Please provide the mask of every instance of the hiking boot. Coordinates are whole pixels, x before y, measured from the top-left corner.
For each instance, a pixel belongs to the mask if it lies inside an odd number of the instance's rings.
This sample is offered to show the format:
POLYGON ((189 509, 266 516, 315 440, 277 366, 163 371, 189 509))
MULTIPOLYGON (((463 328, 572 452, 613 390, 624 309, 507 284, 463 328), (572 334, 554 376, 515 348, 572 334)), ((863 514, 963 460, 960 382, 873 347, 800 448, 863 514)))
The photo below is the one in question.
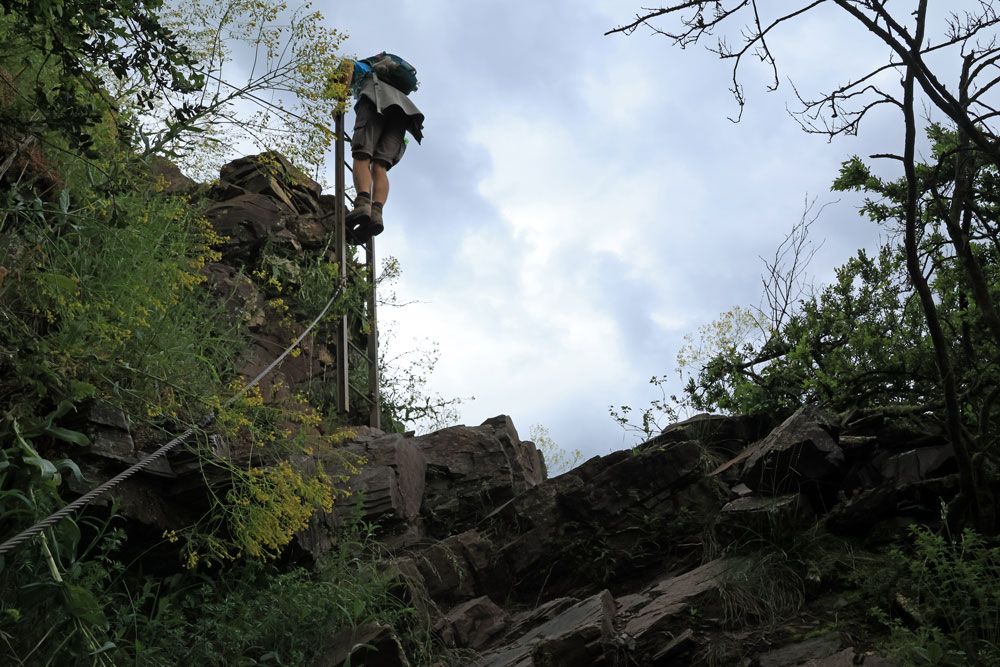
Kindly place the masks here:
POLYGON ((369 197, 359 197, 355 198, 353 210, 346 215, 346 235, 349 240, 353 237, 355 237, 369 225, 371 218, 372 211, 371 200, 369 197))
POLYGON ((383 207, 380 205, 372 205, 371 207, 370 220, 365 229, 366 236, 376 236, 384 230, 383 217, 383 207))

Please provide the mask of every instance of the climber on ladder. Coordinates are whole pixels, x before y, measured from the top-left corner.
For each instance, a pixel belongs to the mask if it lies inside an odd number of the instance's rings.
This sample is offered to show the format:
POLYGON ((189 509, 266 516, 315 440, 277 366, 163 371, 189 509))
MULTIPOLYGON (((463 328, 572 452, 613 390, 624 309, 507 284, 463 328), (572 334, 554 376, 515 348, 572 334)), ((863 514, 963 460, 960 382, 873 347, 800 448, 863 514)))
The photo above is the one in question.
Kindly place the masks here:
POLYGON ((344 80, 349 76, 351 91, 357 101, 355 105, 356 120, 351 144, 353 161, 353 180, 356 192, 353 209, 347 216, 347 239, 356 244, 361 244, 384 230, 383 209, 389 190, 388 171, 400 161, 406 148, 405 132, 409 132, 419 144, 422 139, 423 115, 407 95, 417 89, 416 71, 409 63, 395 55, 384 52, 366 59, 345 62, 345 70, 353 62, 353 70, 345 72, 344 80))

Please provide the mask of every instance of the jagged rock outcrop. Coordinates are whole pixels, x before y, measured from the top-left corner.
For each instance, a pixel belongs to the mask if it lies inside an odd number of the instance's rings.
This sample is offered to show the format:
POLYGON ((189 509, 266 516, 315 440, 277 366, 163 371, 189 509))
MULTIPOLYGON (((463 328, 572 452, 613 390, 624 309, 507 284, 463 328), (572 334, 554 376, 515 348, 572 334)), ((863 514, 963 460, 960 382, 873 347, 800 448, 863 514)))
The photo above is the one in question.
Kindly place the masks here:
MULTIPOLYGON (((831 414, 805 407, 769 433, 760 434, 743 419, 703 415, 673 426, 635 449, 597 457, 558 477, 542 480, 537 474, 535 448, 519 441, 508 417, 497 417, 478 427, 456 427, 421 437, 368 434, 349 446, 372 457, 374 469, 355 480, 358 487, 371 484, 363 516, 380 524, 412 603, 429 616, 440 642, 475 654, 463 664, 494 667, 641 665, 739 665, 743 667, 891 665, 868 650, 863 638, 832 632, 812 639, 774 643, 775 630, 756 633, 752 614, 765 612, 766 600, 739 609, 746 577, 771 577, 766 571, 755 575, 734 547, 812 530, 818 521, 832 531, 855 532, 877 528, 879 517, 924 516, 956 492, 950 451, 935 429, 907 430, 894 420, 831 414)), ((801 599, 776 607, 796 623, 795 609, 812 601, 801 599)), ((764 581, 774 589, 791 583, 764 581)))
MULTIPOLYGON (((266 153, 237 159, 221 168, 219 181, 208 193, 215 202, 205 213, 215 232, 224 238, 221 262, 207 264, 204 269, 210 288, 225 304, 225 312, 247 324, 252 337, 252 344, 243 357, 239 371, 244 377, 256 377, 303 329, 305 324, 292 322, 286 317, 280 292, 267 293, 245 275, 265 266, 283 266, 282 281, 294 285, 300 280, 294 263, 282 258, 296 257, 304 251, 322 253, 324 240, 334 231, 335 198, 321 194, 321 186, 297 169, 278 153, 266 153)), ((268 398, 287 399, 299 384, 326 377, 332 382, 333 354, 311 333, 300 343, 302 355, 286 358, 281 367, 261 380, 261 394, 268 398)), ((327 259, 334 259, 330 248, 325 251, 327 259)))

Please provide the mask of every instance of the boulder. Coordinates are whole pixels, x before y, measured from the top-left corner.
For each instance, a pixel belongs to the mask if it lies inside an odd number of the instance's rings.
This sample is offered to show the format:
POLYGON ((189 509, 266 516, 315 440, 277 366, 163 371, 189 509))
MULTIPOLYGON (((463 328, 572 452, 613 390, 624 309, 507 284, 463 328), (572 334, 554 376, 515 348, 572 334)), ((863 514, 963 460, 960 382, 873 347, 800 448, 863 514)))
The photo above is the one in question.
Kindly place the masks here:
POLYGON ((618 602, 618 618, 624 634, 634 643, 636 655, 650 658, 654 655, 666 655, 669 639, 685 631, 687 619, 680 615, 697 599, 710 591, 716 590, 722 585, 727 566, 726 559, 716 559, 680 575, 668 574, 639 593, 620 598, 618 602))
POLYGON ((488 597, 482 596, 462 603, 451 609, 438 624, 436 631, 441 634, 445 625, 449 627, 456 646, 476 650, 481 649, 505 630, 508 615, 488 597))
POLYGON ((845 469, 845 455, 836 442, 837 425, 832 416, 812 406, 803 406, 760 442, 752 446, 742 465, 741 481, 756 492, 767 495, 778 495, 802 491, 810 495, 810 499, 823 507, 836 490, 837 485, 845 469))
POLYGON ((78 407, 78 417, 74 420, 76 427, 90 439, 89 451, 101 457, 113 459, 131 464, 137 460, 135 444, 131 435, 127 417, 122 410, 100 400, 90 400, 78 407))
POLYGON ((522 492, 540 483, 543 478, 543 465, 533 444, 521 441, 509 417, 499 416, 485 421, 478 427, 456 426, 415 438, 414 443, 427 459, 427 475, 422 517, 426 530, 434 536, 443 537, 472 528, 495 508, 522 492))
POLYGON ((824 523, 832 532, 843 535, 876 535, 875 529, 880 526, 889 529, 880 531, 879 538, 890 541, 897 533, 897 529, 919 520, 932 523, 939 519, 941 504, 951 500, 958 494, 959 486, 957 473, 943 477, 924 480, 910 484, 885 484, 872 489, 862 490, 849 497, 845 496, 824 518, 824 523))
POLYGON ((258 328, 265 323, 265 299, 257 285, 245 274, 228 265, 219 263, 207 263, 202 270, 202 275, 206 276, 207 287, 223 306, 220 310, 221 315, 229 325, 243 324, 251 328, 258 328))
POLYGON ((865 414, 846 414, 842 420, 843 424, 842 436, 857 442, 868 439, 881 450, 900 451, 921 447, 942 445, 948 443, 942 422, 930 413, 917 413, 895 416, 883 411, 865 414))
POLYGON ((958 471, 953 448, 950 444, 941 445, 909 450, 886 458, 879 462, 879 471, 884 479, 894 484, 912 484, 933 477, 958 471))
POLYGON ((158 192, 165 194, 179 194, 189 192, 196 188, 196 182, 184 175, 177 166, 165 158, 154 155, 150 162, 150 172, 156 183, 158 192))
POLYGON ((302 248, 309 250, 316 250, 323 247, 328 231, 318 218, 312 214, 307 215, 300 215, 294 218, 289 221, 289 231, 293 234, 302 248))
POLYGON ((782 496, 774 497, 746 495, 731 501, 721 508, 715 528, 715 535, 721 545, 725 546, 748 538, 768 540, 777 543, 789 535, 815 521, 815 514, 808 500, 800 494, 789 494, 782 496))
POLYGON ((390 626, 374 623, 370 623, 354 628, 347 628, 335 634, 321 657, 312 664, 316 667, 344 667, 348 664, 369 667, 411 667, 399 640, 390 626))
POLYGON ((841 650, 844 640, 840 633, 833 632, 778 648, 762 654, 758 657, 760 667, 793 667, 801 665, 808 665, 812 666, 821 664, 825 667, 850 667, 853 663, 854 649, 841 650), (834 657, 832 661, 826 659, 834 657))
POLYGON ((757 439, 760 426, 755 419, 742 416, 730 416, 701 413, 682 421, 669 425, 657 436, 638 446, 640 448, 673 442, 698 441, 705 448, 719 455, 731 457, 741 451, 751 442, 757 439))
POLYGON ((484 593, 505 594, 507 582, 502 570, 495 565, 496 558, 492 548, 476 531, 470 530, 436 543, 428 548, 413 553, 412 558, 425 583, 428 593, 438 604, 465 600, 484 593))
POLYGON ((287 207, 281 205, 271 198, 261 194, 245 194, 211 205, 205 213, 215 232, 226 239, 222 247, 222 253, 229 263, 250 261, 264 242, 279 231, 284 229, 288 221, 295 213, 287 207))
POLYGON ((614 654, 614 620, 615 606, 614 599, 609 591, 605 590, 598 594, 573 604, 550 619, 534 627, 503 647, 483 654, 474 664, 478 667, 538 667, 560 665, 579 667, 595 667, 609 665, 614 654))
MULTIPOLYGON (((347 450, 366 459, 360 474, 349 479, 348 486, 352 493, 363 495, 360 507, 361 519, 368 522, 378 523, 384 531, 391 531, 392 526, 409 524, 416 519, 421 509, 425 488, 427 460, 415 441, 400 434, 391 434, 360 442, 351 442, 346 445, 347 450)), ((342 510, 353 513, 354 508, 342 510)))

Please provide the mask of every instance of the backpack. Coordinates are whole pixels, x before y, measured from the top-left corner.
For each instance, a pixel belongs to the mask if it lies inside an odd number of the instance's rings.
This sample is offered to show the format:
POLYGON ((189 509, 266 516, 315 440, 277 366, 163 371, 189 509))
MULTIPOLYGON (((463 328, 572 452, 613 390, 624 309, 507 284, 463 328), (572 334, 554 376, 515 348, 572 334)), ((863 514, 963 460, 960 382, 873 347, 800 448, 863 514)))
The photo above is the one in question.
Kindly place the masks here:
POLYGON ((370 66, 378 81, 388 83, 407 95, 417 89, 418 83, 416 76, 416 70, 410 63, 398 56, 387 52, 383 52, 377 55, 366 58, 360 61, 370 66))

